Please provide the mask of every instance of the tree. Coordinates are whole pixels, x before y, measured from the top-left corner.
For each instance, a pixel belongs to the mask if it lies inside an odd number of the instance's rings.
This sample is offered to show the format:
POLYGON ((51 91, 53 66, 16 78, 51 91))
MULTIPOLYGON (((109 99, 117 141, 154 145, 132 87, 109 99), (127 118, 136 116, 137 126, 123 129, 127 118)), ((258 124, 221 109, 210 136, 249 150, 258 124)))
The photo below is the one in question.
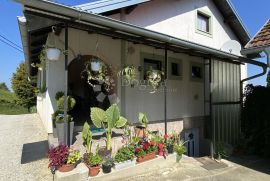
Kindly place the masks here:
POLYGON ((15 73, 13 73, 12 80, 12 88, 18 99, 18 104, 19 104, 29 109, 30 111, 30 107, 34 106, 36 103, 35 87, 35 83, 28 78, 28 73, 27 75, 25 64, 23 63, 21 63, 17 69, 15 73))
POLYGON ((0 83, 0 90, 10 91, 9 90, 8 88, 4 82, 0 83))
POLYGON ((270 87, 270 70, 267 75, 266 81, 267 83, 267 87, 270 87))

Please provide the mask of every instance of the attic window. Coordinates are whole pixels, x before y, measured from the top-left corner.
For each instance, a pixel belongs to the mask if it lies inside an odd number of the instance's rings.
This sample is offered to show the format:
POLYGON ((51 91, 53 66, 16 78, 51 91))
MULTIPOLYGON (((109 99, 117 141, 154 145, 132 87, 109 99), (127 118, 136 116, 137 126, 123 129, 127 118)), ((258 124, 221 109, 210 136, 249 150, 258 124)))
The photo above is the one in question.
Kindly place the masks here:
POLYGON ((198 30, 206 33, 210 33, 210 16, 207 15, 203 13, 199 12, 197 12, 197 28, 198 30))

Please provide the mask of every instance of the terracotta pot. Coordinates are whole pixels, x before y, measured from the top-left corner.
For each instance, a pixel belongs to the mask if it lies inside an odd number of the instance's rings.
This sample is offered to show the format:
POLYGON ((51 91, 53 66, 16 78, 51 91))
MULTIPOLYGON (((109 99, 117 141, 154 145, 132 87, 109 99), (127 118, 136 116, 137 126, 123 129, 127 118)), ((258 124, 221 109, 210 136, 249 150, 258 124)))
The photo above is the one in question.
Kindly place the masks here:
POLYGON ((93 176, 91 177, 96 176, 99 174, 101 166, 100 165, 95 167, 92 167, 86 164, 87 168, 88 166, 89 172, 89 176, 93 176))
POLYGON ((149 153, 142 157, 140 156, 137 157, 137 163, 139 163, 149 160, 156 158, 156 152, 151 152, 153 153, 149 153))
POLYGON ((150 145, 155 146, 157 145, 157 142, 155 141, 150 141, 150 145))
POLYGON ((74 164, 66 164, 64 165, 63 165, 57 169, 61 172, 67 172, 71 171, 75 168, 74 164))

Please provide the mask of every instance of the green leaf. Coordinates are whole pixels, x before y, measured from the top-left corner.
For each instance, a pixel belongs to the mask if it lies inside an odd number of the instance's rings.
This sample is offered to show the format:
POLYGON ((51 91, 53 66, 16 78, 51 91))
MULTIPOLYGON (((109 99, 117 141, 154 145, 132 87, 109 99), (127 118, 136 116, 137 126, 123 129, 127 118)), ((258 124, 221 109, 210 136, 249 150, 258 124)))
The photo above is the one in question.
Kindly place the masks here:
POLYGON ((120 128, 124 126, 127 122, 127 119, 121 116, 120 117, 118 121, 117 121, 115 126, 118 128, 120 128))
POLYGON ((119 109, 116 104, 113 104, 113 105, 109 107, 106 111, 106 117, 108 125, 108 127, 109 127, 113 128, 116 122, 119 118, 120 117, 120 113, 119 109))
POLYGON ((138 118, 139 116, 139 120, 142 125, 146 127, 147 127, 148 122, 149 122, 145 114, 144 114, 140 112, 138 118))
POLYGON ((105 111, 99 108, 95 107, 91 108, 91 119, 93 123, 97 128, 101 128, 102 122, 106 119, 106 115, 105 111))

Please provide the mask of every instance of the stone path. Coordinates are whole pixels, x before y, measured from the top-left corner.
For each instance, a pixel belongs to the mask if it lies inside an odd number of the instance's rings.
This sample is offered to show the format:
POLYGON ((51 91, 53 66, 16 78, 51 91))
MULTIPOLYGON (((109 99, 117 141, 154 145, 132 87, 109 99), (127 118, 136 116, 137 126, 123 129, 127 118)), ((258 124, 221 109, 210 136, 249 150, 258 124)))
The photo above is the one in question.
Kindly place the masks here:
POLYGON ((0 152, 0 180, 7 181, 48 181, 53 180, 52 175, 47 167, 48 163, 47 159, 44 159, 48 147, 47 138, 47 134, 44 129, 40 120, 36 114, 30 114, 26 115, 16 115, 12 116, 0 115, 0 143, 1 147, 0 152))

